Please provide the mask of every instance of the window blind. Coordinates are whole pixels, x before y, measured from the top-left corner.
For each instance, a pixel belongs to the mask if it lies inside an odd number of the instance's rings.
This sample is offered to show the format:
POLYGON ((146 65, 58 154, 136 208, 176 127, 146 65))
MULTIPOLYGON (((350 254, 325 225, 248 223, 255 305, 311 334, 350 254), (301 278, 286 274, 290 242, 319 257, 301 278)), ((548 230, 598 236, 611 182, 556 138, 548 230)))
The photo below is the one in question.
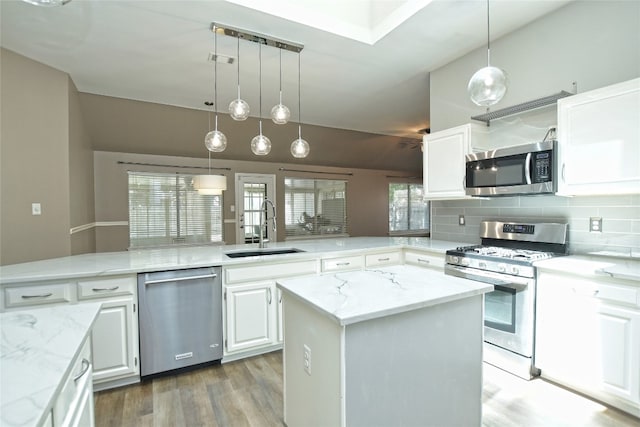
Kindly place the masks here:
POLYGON ((298 237, 347 235, 346 197, 346 181, 336 180, 313 179, 285 178, 285 218, 286 234, 287 238, 298 237))
POLYGON ((391 234, 399 234, 396 232, 429 232, 429 202, 423 200, 423 186, 418 184, 398 183, 389 183, 389 230, 391 234))
POLYGON ((222 242, 222 196, 200 195, 193 187, 193 175, 177 174, 160 174, 137 172, 129 172, 128 179, 129 203, 129 231, 131 248, 189 244, 202 244, 222 242))

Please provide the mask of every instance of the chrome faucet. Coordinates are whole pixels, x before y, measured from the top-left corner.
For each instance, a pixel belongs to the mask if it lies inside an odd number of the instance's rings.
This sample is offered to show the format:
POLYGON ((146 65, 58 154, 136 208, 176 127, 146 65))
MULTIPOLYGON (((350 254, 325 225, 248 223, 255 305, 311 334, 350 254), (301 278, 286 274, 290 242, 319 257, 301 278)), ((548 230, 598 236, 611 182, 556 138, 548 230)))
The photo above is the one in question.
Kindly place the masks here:
POLYGON ((265 242, 268 242, 269 240, 264 241, 264 229, 267 225, 268 221, 268 217, 266 209, 268 204, 270 204, 272 208, 272 220, 274 236, 276 231, 276 209, 274 204, 270 199, 265 198, 261 205, 260 210, 260 221, 259 244, 259 248, 265 248, 265 242))

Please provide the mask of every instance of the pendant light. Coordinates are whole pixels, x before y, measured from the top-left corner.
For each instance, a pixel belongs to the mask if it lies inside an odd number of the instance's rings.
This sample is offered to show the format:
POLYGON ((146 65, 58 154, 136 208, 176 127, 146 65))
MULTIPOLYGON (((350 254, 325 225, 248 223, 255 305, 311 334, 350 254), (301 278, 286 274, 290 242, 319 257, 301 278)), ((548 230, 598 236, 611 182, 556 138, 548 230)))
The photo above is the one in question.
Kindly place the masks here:
POLYGON ((298 105, 299 121, 298 130, 299 134, 297 139, 292 142, 290 150, 293 157, 300 158, 304 158, 308 156, 310 149, 308 142, 302 139, 301 132, 301 98, 300 83, 301 77, 300 54, 298 51, 298 105))
POLYGON ((251 148, 252 152, 256 155, 266 155, 270 152, 271 148, 271 142, 268 137, 264 136, 262 133, 262 95, 261 91, 262 73, 261 74, 262 66, 262 56, 261 52, 263 44, 259 43, 259 117, 259 134, 252 139, 251 144, 251 148))
MULTIPOLYGON (((218 130, 217 93, 217 32, 214 27, 214 99, 213 106, 215 110, 215 130, 210 130, 205 137, 205 145, 210 152, 221 152, 225 150, 227 146, 227 139, 223 132, 218 130)), ((209 122, 209 129, 211 128, 211 124, 209 122)))
POLYGON ((288 107, 282 103, 282 49, 280 49, 279 53, 279 103, 273 107, 271 111, 271 115, 272 121, 276 124, 286 124, 290 117, 290 111, 288 107))
MULTIPOLYGON (((223 132, 218 131, 217 96, 217 32, 214 26, 214 103, 206 102, 204 104, 215 107, 215 130, 209 131, 205 137, 205 145, 208 150, 208 174, 195 176, 193 184, 198 193, 202 195, 221 195, 223 191, 227 189, 227 180, 225 175, 211 175, 211 152, 221 152, 225 150, 227 145, 227 139, 223 132)), ((211 129, 211 111, 209 111, 209 129, 211 129)))
POLYGON ((490 106, 499 102, 504 96, 507 90, 508 83, 509 83, 507 74, 501 69, 490 65, 490 36, 489 13, 489 0, 487 0, 487 66, 477 71, 470 79, 467 90, 472 101, 479 106, 490 106))
POLYGON ((246 120, 249 115, 250 111, 249 105, 245 101, 241 99, 240 92, 240 57, 239 50, 240 38, 237 38, 237 89, 238 97, 229 104, 229 111, 232 118, 237 121, 242 121, 246 120))

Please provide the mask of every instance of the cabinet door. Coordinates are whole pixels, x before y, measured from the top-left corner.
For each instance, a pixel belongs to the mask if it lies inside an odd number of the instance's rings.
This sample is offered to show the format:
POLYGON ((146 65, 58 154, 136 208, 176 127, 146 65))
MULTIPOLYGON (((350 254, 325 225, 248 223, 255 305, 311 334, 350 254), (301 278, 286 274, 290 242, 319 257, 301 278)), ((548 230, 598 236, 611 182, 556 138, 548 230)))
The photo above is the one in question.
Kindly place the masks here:
POLYGON ((464 185, 465 173, 465 155, 470 153, 473 143, 484 143, 485 131, 477 124, 467 124, 424 136, 423 141, 423 167, 424 187, 426 192, 425 197, 431 199, 445 199, 466 198, 464 185))
POLYGON ((121 377, 138 374, 139 370, 138 361, 138 327, 137 316, 134 310, 134 302, 132 298, 128 298, 104 303, 92 331, 92 353, 94 369, 94 382, 96 383, 121 377))
POLYGON ((595 339, 596 349, 600 358, 598 381, 600 387, 603 391, 640 404, 640 311, 620 308, 602 304, 597 310, 596 321, 595 339))
POLYGON ((226 286, 226 311, 227 327, 226 350, 230 352, 273 344, 275 339, 277 297, 275 291, 275 282, 263 282, 241 285, 226 286))
POLYGON ((583 93, 562 99, 558 101, 558 168, 560 176, 557 193, 564 195, 582 195, 640 193, 640 79, 635 79, 630 81, 583 93))
POLYGON ((593 387, 595 357, 592 350, 593 334, 595 326, 595 301, 590 288, 582 286, 579 280, 539 271, 537 284, 535 364, 542 372, 543 377, 549 378, 568 385, 587 387, 593 387))

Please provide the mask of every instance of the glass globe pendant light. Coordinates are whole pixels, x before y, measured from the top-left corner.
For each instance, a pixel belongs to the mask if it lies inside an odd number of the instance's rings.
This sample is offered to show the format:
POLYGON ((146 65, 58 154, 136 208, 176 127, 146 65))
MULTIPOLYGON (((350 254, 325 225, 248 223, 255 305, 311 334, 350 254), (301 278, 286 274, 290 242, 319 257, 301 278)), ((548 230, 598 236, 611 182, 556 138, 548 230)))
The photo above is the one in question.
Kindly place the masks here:
POLYGON ((298 158, 304 158, 308 156, 310 149, 308 142, 302 139, 301 132, 301 107, 300 82, 301 78, 300 77, 301 72, 300 61, 300 54, 298 51, 298 107, 299 113, 298 138, 292 142, 290 149, 293 157, 298 158))
POLYGON ((249 106, 246 101, 242 100, 240 94, 240 61, 239 48, 240 38, 237 38, 237 89, 238 97, 229 104, 229 111, 230 115, 234 120, 239 121, 243 121, 247 119, 249 115, 250 111, 249 106))
POLYGON ((273 107, 271 111, 271 115, 272 121, 276 124, 286 124, 290 117, 290 111, 288 107, 282 103, 282 49, 280 49, 279 55, 279 89, 279 103, 273 107))
MULTIPOLYGON (((211 152, 221 152, 225 150, 227 146, 227 139, 224 133, 218 130, 217 96, 217 32, 214 26, 214 100, 213 104, 215 111, 215 129, 208 132, 205 137, 205 147, 211 152)), ((209 121, 209 129, 212 127, 209 121)))
POLYGON ((487 66, 477 71, 470 79, 467 89, 471 100, 478 106, 490 106, 496 104, 503 98, 506 93, 509 81, 506 73, 501 69, 490 65, 490 41, 489 10, 489 0, 487 0, 487 66))
POLYGON ((252 139, 251 144, 251 149, 254 154, 263 156, 268 154, 271 149, 271 142, 268 137, 267 137, 262 134, 262 106, 261 81, 262 59, 261 48, 262 44, 260 42, 259 47, 259 116, 260 114, 259 123, 259 134, 252 139))

